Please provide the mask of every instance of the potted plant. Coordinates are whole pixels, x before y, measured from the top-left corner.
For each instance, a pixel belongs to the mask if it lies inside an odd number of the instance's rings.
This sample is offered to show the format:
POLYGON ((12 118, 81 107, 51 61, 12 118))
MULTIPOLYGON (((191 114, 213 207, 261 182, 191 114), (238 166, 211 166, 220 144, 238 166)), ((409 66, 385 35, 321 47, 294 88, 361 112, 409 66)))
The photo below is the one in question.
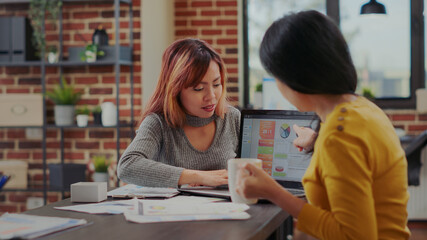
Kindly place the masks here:
POLYGON ((97 125, 102 125, 101 117, 102 111, 102 110, 101 106, 95 106, 92 110, 93 120, 94 118, 94 124, 97 125))
POLYGON ((100 50, 98 50, 98 45, 96 44, 89 44, 85 47, 84 51, 80 52, 80 57, 82 61, 91 62, 95 62, 97 58, 97 56, 103 56, 105 55, 104 51, 100 50))
POLYGON ((33 28, 33 38, 32 36, 33 46, 36 48, 37 52, 36 54, 43 59, 42 52, 46 51, 46 42, 45 33, 41 30, 46 18, 49 20, 51 24, 56 25, 58 17, 59 12, 62 5, 62 1, 58 0, 31 0, 29 10, 29 17, 31 20, 31 24, 33 28))
POLYGON ((107 182, 108 184, 108 169, 111 163, 111 161, 104 155, 96 155, 92 157, 92 163, 94 167, 93 181, 98 182, 107 182))
POLYGON ((86 104, 85 106, 77 109, 76 111, 76 115, 77 125, 80 127, 86 127, 88 124, 88 122, 90 111, 86 104))
POLYGON ((48 53, 47 58, 49 63, 57 63, 58 61, 58 54, 56 46, 49 46, 48 49, 48 53))
POLYGON ((83 93, 75 90, 73 86, 68 84, 62 75, 61 83, 56 86, 52 91, 47 91, 45 95, 51 100, 55 103, 54 111, 55 121, 55 125, 62 126, 73 125, 74 121, 74 106, 80 99, 83 93))
POLYGON ((254 107, 255 109, 259 109, 262 108, 263 104, 262 101, 263 103, 262 95, 263 87, 262 83, 257 83, 255 87, 254 100, 254 107))
POLYGON ((375 95, 372 89, 368 87, 363 87, 362 90, 362 96, 363 96, 371 101, 374 101, 375 99, 375 95))

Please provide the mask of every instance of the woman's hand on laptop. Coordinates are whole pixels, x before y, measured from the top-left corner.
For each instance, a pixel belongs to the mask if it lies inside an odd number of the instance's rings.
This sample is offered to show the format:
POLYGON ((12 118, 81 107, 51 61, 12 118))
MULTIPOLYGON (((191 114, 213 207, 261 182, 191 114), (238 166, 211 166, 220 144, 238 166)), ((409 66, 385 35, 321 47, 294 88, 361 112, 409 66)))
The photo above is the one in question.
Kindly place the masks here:
POLYGON ((181 185, 188 184, 191 186, 216 186, 221 185, 228 184, 228 173, 226 169, 206 171, 194 170, 189 169, 185 169, 182 173, 178 184, 181 185))
POLYGON ((313 150, 315 141, 317 137, 317 133, 312 129, 308 127, 301 127, 295 124, 293 126, 293 130, 294 130, 297 136, 297 138, 293 141, 293 145, 301 151, 304 150, 308 152, 312 150, 313 150))
POLYGON ((270 199, 276 191, 282 187, 267 173, 263 169, 259 168, 254 165, 250 163, 246 163, 241 165, 237 173, 236 192, 242 196, 246 198, 259 198, 270 199))

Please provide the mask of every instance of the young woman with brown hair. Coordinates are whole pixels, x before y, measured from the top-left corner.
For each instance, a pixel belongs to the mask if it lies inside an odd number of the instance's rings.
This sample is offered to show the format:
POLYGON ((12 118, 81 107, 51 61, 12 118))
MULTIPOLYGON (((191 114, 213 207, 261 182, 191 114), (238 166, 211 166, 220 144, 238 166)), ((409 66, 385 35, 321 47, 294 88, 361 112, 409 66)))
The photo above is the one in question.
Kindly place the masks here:
POLYGON ((225 84, 226 80, 226 71, 223 61, 213 48, 203 41, 196 39, 184 39, 176 41, 165 50, 162 60, 162 68, 157 86, 142 115, 140 125, 135 138, 125 151, 119 162, 118 169, 118 176, 123 181, 143 186, 162 187, 177 187, 185 184, 214 186, 227 184, 226 160, 235 157, 237 152, 240 117, 240 112, 228 104, 225 84))

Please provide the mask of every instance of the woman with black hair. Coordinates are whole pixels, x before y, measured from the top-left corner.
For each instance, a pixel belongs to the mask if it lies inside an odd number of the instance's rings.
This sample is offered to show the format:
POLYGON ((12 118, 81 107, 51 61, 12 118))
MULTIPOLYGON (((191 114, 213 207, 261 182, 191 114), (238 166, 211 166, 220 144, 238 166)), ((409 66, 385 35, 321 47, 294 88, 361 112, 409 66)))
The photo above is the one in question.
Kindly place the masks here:
MULTIPOLYGON (((298 229, 320 239, 408 239, 410 235, 407 225, 407 212, 406 207, 409 196, 407 190, 407 163, 398 138, 387 116, 375 104, 356 94, 357 76, 347 45, 338 27, 331 19, 316 11, 306 11, 285 16, 274 22, 266 32, 261 44, 260 55, 262 64, 275 78, 280 92, 300 111, 315 111, 322 121, 314 149, 312 160, 303 178, 303 182, 308 202, 293 196, 272 179, 267 173, 251 164, 244 164, 239 172, 238 191, 241 195, 250 198, 267 198, 298 219, 298 229)), ((313 139, 313 134, 307 134, 310 130, 294 126, 294 130, 300 137, 293 143, 299 147, 307 147, 313 139)))

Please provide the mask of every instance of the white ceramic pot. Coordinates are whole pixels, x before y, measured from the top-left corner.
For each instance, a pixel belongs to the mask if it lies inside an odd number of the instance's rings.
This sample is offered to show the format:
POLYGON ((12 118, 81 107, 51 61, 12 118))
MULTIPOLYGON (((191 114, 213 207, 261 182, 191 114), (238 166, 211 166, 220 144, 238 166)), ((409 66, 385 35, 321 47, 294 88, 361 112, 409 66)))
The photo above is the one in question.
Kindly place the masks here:
POLYGON ((58 54, 53 52, 49 52, 48 55, 48 62, 51 63, 57 63, 58 61, 58 54))
POLYGON ((54 108, 55 124, 58 126, 66 126, 73 125, 74 121, 74 114, 75 116, 74 109, 74 105, 55 105, 54 108))
POLYGON ((97 58, 97 56, 96 52, 88 51, 85 52, 86 58, 86 62, 92 63, 90 62, 95 62, 97 58))
POLYGON ((108 173, 100 172, 94 172, 93 177, 93 181, 96 182, 107 182, 108 184, 108 173))
POLYGON ((117 124, 117 117, 116 106, 111 102, 105 102, 101 104, 102 112, 101 118, 102 120, 102 125, 105 126, 116 126, 117 124))
POLYGON ((86 127, 88 124, 89 116, 84 114, 80 114, 76 116, 77 124, 80 127, 86 127))

